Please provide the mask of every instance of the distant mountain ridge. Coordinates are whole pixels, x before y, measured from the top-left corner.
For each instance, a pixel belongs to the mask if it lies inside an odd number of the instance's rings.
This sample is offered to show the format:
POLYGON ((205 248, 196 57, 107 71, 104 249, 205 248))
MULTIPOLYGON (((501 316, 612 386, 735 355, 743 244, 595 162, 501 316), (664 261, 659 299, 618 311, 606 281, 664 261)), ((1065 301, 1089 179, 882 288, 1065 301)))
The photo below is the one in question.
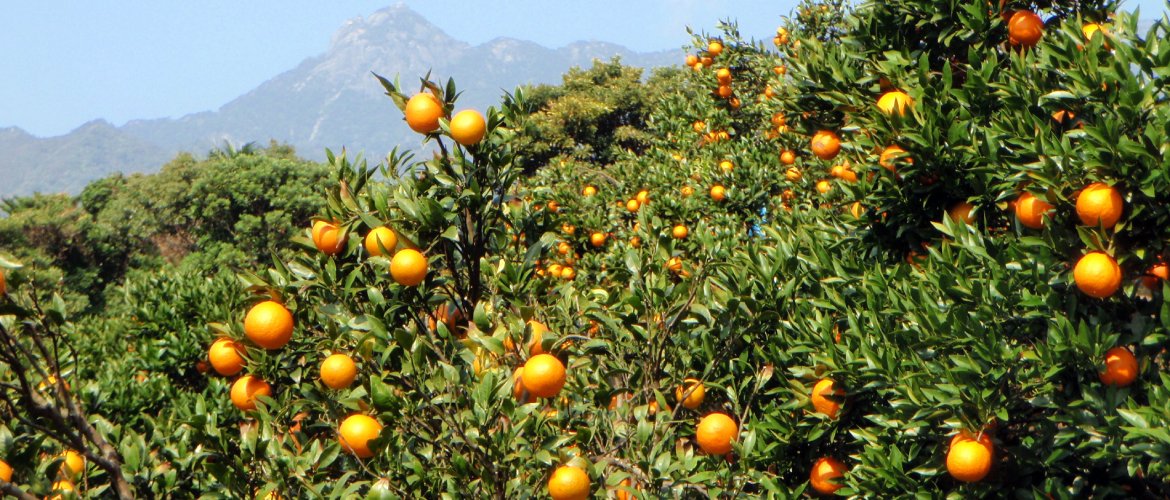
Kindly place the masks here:
POLYGON ((404 88, 415 89, 416 79, 430 71, 435 78, 454 78, 462 95, 458 106, 483 109, 498 102, 502 93, 522 84, 559 83, 561 75, 573 66, 589 66, 595 58, 607 59, 620 55, 624 64, 647 68, 674 64, 681 60, 681 51, 636 53, 618 45, 602 42, 576 42, 558 49, 549 49, 532 42, 502 37, 476 46, 453 38, 402 3, 346 22, 333 36, 328 50, 269 80, 214 111, 199 112, 174 119, 132 120, 119 128, 98 119, 59 137, 37 138, 16 127, 0 129, 0 173, 7 181, 0 184, 0 197, 45 192, 79 192, 88 182, 114 172, 153 172, 180 150, 202 154, 227 142, 238 144, 255 141, 265 145, 270 139, 292 144, 302 157, 323 159, 325 148, 361 151, 374 162, 398 144, 411 144, 416 139, 370 72, 392 78, 399 75, 404 88))

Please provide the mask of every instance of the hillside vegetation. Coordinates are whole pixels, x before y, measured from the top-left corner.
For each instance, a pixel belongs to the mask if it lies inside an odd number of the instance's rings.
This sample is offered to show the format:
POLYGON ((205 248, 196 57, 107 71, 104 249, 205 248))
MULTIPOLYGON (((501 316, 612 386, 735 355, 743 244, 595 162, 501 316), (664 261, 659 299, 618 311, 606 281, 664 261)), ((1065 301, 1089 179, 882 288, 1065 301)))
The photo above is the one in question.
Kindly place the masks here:
POLYGON ((157 176, 111 178, 90 185, 79 198, 23 198, 9 202, 1 228, 7 295, 0 302, 5 421, 0 430, 0 486, 9 494, 75 491, 89 496, 636 498, 852 495, 867 497, 1170 497, 1170 268, 1165 260, 1170 214, 1169 20, 1139 32, 1134 19, 1106 5, 922 2, 802 3, 767 43, 743 40, 732 23, 693 36, 686 65, 643 74, 614 60, 566 73, 562 85, 519 89, 484 111, 464 107, 455 80, 376 77, 395 108, 432 154, 418 157, 396 150, 376 163, 330 152, 327 165, 300 162, 284 147, 226 153, 202 162, 181 156, 157 176))

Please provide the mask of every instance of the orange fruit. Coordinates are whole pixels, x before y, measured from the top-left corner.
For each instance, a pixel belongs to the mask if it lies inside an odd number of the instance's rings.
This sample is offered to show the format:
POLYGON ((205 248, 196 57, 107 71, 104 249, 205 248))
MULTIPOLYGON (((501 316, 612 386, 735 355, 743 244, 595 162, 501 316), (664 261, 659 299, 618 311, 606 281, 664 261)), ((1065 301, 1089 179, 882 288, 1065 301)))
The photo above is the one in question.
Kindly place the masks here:
POLYGON ((823 194, 828 193, 832 188, 831 183, 827 180, 821 180, 816 183, 816 187, 817 191, 823 194))
POLYGON ((641 204, 637 199, 631 199, 627 201, 626 206, 627 210, 632 213, 636 213, 640 208, 641 204))
POLYGON ((727 173, 731 172, 734 168, 733 163, 727 160, 720 161, 719 167, 722 172, 727 173))
POLYGON ((680 191, 683 197, 688 197, 692 195, 693 195, 694 189, 690 186, 683 186, 680 191))
POLYGON ((592 246, 598 248, 602 247, 606 243, 607 237, 606 233, 598 232, 593 232, 590 237, 590 241, 592 246))
POLYGON ((230 391, 230 397, 233 403, 238 409, 246 411, 256 409, 256 396, 271 396, 271 388, 268 383, 258 377, 251 375, 243 375, 234 382, 230 391))
POLYGON ((1043 36, 1044 22, 1038 15, 1031 11, 1025 10, 1021 10, 1014 13, 1008 21, 1009 40, 1012 45, 1020 45, 1026 47, 1032 47, 1036 45, 1043 36))
POLYGON ((317 249, 322 252, 329 255, 336 255, 345 249, 347 238, 347 234, 343 232, 339 226, 333 223, 327 222, 322 220, 318 220, 313 223, 311 232, 312 240, 317 249))
POLYGON ((840 139, 834 132, 827 130, 821 130, 815 133, 811 141, 811 150, 817 157, 823 160, 831 160, 837 156, 840 151, 840 139))
POLYGON ((731 97, 728 101, 729 106, 734 109, 738 109, 740 108, 742 104, 741 100, 737 97, 731 97))
POLYGON ((879 165, 892 172, 896 172, 896 163, 900 161, 904 162, 908 164, 913 164, 912 158, 906 157, 907 152, 899 146, 892 145, 885 148, 880 155, 879 161, 879 165))
POLYGON ((484 137, 486 133, 486 121, 482 114, 475 110, 468 109, 460 111, 453 116, 449 123, 449 129, 452 139, 464 146, 470 146, 479 143, 484 137))
POLYGON ((695 435, 699 447, 706 453, 712 455, 724 455, 732 450, 732 443, 736 440, 738 433, 738 426, 732 418, 724 413, 711 413, 701 419, 697 427, 695 435))
POLYGON ((628 478, 621 481, 618 485, 619 489, 614 490, 616 500, 631 500, 635 497, 627 490, 634 490, 632 480, 628 478))
POLYGON ((639 248, 641 245, 641 241, 640 237, 636 236, 634 236, 630 238, 629 243, 631 247, 635 248, 639 248))
POLYGON ((219 338, 213 342, 208 351, 208 359, 214 370, 221 375, 228 376, 232 376, 238 373, 243 369, 245 362, 244 358, 239 354, 240 346, 231 339, 227 338, 219 338))
POLYGON ((391 261, 390 270, 391 275, 395 282, 404 286, 416 286, 422 283, 426 276, 428 269, 428 263, 426 257, 416 250, 407 248, 400 251, 395 254, 391 261))
POLYGON ((6 280, 5 273, 4 269, 0 269, 0 295, 6 295, 6 280))
POLYGON ((244 322, 245 335, 255 344, 265 349, 280 349, 290 341, 294 326, 292 315, 285 306, 272 300, 268 300, 257 304, 250 309, 246 315, 244 322))
POLYGON ((548 491, 551 498, 555 500, 583 500, 590 497, 590 479, 587 472, 577 466, 559 466, 553 473, 548 482, 548 491))
POLYGON ((320 369, 320 376, 323 383, 327 386, 333 389, 342 389, 350 386, 355 380, 357 373, 357 368, 355 363, 351 357, 345 354, 338 353, 327 357, 322 363, 320 369))
POLYGON ((706 128, 706 123, 700 120, 696 120, 692 125, 693 130, 698 133, 702 133, 706 128))
POLYGON ((583 188, 582 192, 583 196, 589 197, 595 195, 597 192, 597 187, 590 185, 588 185, 583 188))
POLYGON ((699 62, 699 57, 693 54, 688 54, 685 58, 686 66, 693 66, 699 62))
POLYGON ((371 230, 366 236, 364 240, 364 246, 368 253, 373 256, 380 256, 384 255, 382 248, 391 254, 395 253, 398 241, 396 233, 391 229, 385 226, 381 226, 371 230))
POLYGON ((1170 279, 1170 267, 1164 262, 1158 262, 1152 266, 1142 278, 1142 285, 1148 289, 1154 289, 1158 284, 1160 280, 1165 281, 1170 279))
POLYGON ((799 169, 795 167, 789 167, 786 171, 785 176, 788 181, 796 182, 802 179, 802 175, 799 169))
POLYGON ((51 500, 59 500, 76 494, 76 487, 74 483, 67 479, 62 479, 52 483, 51 487, 51 491, 57 494, 49 498, 51 500))
POLYGON ((571 280, 575 278, 576 273, 574 268, 570 266, 564 266, 561 271, 560 277, 565 280, 571 280))
POLYGON ((570 253, 571 247, 569 243, 563 241, 557 244, 557 252, 561 255, 566 255, 570 253))
POLYGON ((639 203, 644 205, 649 202, 649 191, 644 189, 638 192, 635 198, 639 203))
POLYGON ((864 212, 864 208, 860 202, 854 202, 850 208, 850 212, 852 216, 859 219, 864 212))
POLYGON ((703 383, 697 379, 693 378, 686 378, 683 385, 677 387, 675 392, 677 401, 684 407, 690 409, 697 409, 703 402, 705 398, 705 387, 703 383), (690 391, 689 395, 686 393, 690 391))
POLYGON ((513 374, 513 397, 522 404, 533 402, 535 400, 525 387, 523 383, 523 377, 524 367, 522 366, 516 369, 513 374))
POLYGON ((1096 251, 1087 254, 1080 258, 1074 267, 1073 276, 1077 287, 1085 294, 1097 298, 1105 298, 1114 294, 1120 287, 1122 279, 1122 272, 1115 259, 1104 252, 1096 251))
POLYGON ((557 358, 549 354, 539 354, 530 358, 525 364, 522 378, 525 388, 534 396, 544 398, 554 397, 559 393, 565 384, 566 378, 566 372, 564 364, 557 358))
POLYGON ((963 201, 955 204, 947 211, 953 221, 966 224, 970 224, 974 222, 974 217, 973 213, 975 206, 969 202, 963 201))
POLYGON ((547 326, 540 322, 535 320, 529 320, 527 324, 528 324, 531 331, 531 341, 529 347, 529 355, 534 356, 545 353, 543 346, 543 339, 544 335, 548 330, 547 326))
POLYGON ((672 236, 676 239, 685 239, 688 235, 688 228, 684 225, 679 224, 674 226, 672 230, 672 236))
POLYGON ((881 95, 877 102, 877 106, 881 111, 887 115, 897 114, 899 116, 903 116, 908 108, 913 105, 913 100, 909 95, 899 90, 892 90, 881 95))
POLYGON ((730 70, 727 68, 719 68, 716 72, 717 81, 721 84, 727 84, 731 82, 732 78, 730 70))
POLYGON ((843 487, 837 480, 843 477, 847 469, 845 465, 839 461, 831 457, 823 457, 816 461, 810 473, 810 484, 814 490, 821 494, 828 495, 833 493, 843 487))
POLYGON ((1033 229, 1039 229, 1043 228, 1044 222, 1043 216, 1052 211, 1054 207, 1050 204, 1037 198, 1029 192, 1024 192, 1016 201, 1014 210, 1017 218, 1023 226, 1033 229))
POLYGON ((724 187, 720 184, 716 184, 710 188, 710 195, 713 200, 718 202, 724 200, 726 196, 726 191, 724 187))
POLYGON ((8 482, 12 482, 13 472, 13 468, 6 462, 0 459, 0 478, 8 482))
POLYGON ((379 435, 383 428, 382 424, 370 416, 362 414, 355 414, 346 418, 339 427, 338 431, 340 444, 343 450, 351 453, 360 458, 371 458, 374 454, 369 445, 369 441, 376 439, 379 435))
POLYGON ((680 257, 675 256, 668 259, 667 263, 667 267, 671 272, 678 273, 682 272, 682 261, 680 257))
POLYGON ((711 57, 715 57, 719 56, 722 52, 724 47, 720 41, 716 40, 713 40, 709 42, 707 50, 711 57))
POLYGON ((716 95, 722 98, 727 98, 731 96, 733 92, 731 87, 728 85, 719 85, 716 90, 716 95))
POLYGON ((1076 206, 1076 211, 1083 224, 1096 227, 1099 223, 1106 229, 1110 229, 1120 220, 1124 205, 1121 195, 1115 188, 1100 182, 1094 182, 1084 188, 1077 197, 1076 206))
POLYGON ((547 207, 550 212, 557 213, 559 212, 559 203, 554 200, 548 202, 547 207))
POLYGON ((1095 23, 1087 23, 1082 28, 1082 33, 1086 41, 1091 41, 1094 36, 1099 33, 1106 37, 1106 40, 1102 43, 1106 49, 1110 48, 1108 41, 1108 32, 1102 25, 1095 23))
POLYGON ((989 432, 973 433, 967 430, 963 430, 953 435, 950 444, 951 448, 961 441, 976 441, 982 444, 990 450, 994 450, 993 442, 992 441, 989 432), (975 439, 977 435, 979 439, 975 439))
POLYGON ((1126 347, 1114 347, 1107 351, 1105 357, 1105 369, 1099 375, 1101 380, 1104 384, 1119 387, 1125 387, 1130 385, 1136 380, 1138 373, 1138 363, 1134 355, 1126 347))
POLYGON ((858 179, 856 172, 850 169, 848 165, 839 165, 833 167, 831 174, 832 175, 847 182, 856 182, 858 179))
POLYGON ((836 382, 830 378, 826 378, 819 381, 815 384, 810 397, 813 406, 816 411, 825 415, 832 419, 837 417, 841 407, 841 401, 846 393, 842 389, 835 387, 836 382))
POLYGON ((990 447, 981 442, 970 439, 960 439, 948 449, 946 464, 948 472, 957 480, 965 482, 976 482, 982 480, 990 471, 992 460, 992 451, 990 447))
POLYGON ((86 460, 81 454, 73 450, 67 450, 60 456, 62 463, 59 470, 59 474, 63 477, 72 480, 85 471, 86 460))
POLYGON ((411 97, 408 101, 404 110, 405 118, 410 128, 418 133, 429 134, 439 129, 439 120, 445 115, 442 104, 432 93, 422 92, 411 97))
POLYGON ((795 154, 792 150, 784 150, 780 156, 780 160, 782 164, 787 165, 793 165, 796 159, 795 154))

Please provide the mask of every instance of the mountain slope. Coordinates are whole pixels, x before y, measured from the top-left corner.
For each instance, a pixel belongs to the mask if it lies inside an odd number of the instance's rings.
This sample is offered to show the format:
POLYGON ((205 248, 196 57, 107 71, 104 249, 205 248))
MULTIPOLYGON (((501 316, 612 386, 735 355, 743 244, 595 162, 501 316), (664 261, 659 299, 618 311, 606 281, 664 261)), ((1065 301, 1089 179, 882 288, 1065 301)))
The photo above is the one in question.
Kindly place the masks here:
POLYGON ((502 37, 476 46, 453 38, 403 4, 348 21, 333 36, 328 50, 277 76, 214 111, 196 113, 176 119, 134 120, 118 128, 104 122, 89 123, 64 136, 40 139, 14 128, 0 130, 0 147, 6 153, 0 161, 0 174, 10 181, 0 185, 0 196, 59 191, 78 192, 87 182, 115 171, 132 172, 155 170, 179 150, 201 154, 230 142, 236 144, 274 139, 295 146, 300 156, 322 160, 325 148, 363 151, 375 161, 399 143, 413 142, 412 134, 371 73, 375 72, 392 79, 400 75, 404 88, 415 89, 414 80, 430 71, 435 77, 454 78, 463 94, 459 106, 483 109, 498 102, 502 93, 522 84, 556 83, 571 66, 589 66, 594 58, 608 59, 618 55, 629 65, 649 67, 673 64, 681 58, 674 50, 640 54, 605 42, 578 42, 554 50, 526 41, 502 37))

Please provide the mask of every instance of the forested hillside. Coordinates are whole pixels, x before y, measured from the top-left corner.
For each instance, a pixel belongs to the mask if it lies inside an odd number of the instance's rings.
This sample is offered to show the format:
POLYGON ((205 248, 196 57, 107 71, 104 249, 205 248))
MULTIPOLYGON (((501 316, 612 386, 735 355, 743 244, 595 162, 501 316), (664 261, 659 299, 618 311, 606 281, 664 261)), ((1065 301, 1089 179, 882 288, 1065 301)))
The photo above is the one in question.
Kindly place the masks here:
POLYGON ((560 85, 519 88, 488 109, 461 103, 459 81, 421 75, 379 75, 386 121, 403 119, 415 136, 385 157, 362 160, 335 150, 324 164, 299 161, 287 146, 221 152, 203 161, 180 155, 157 175, 106 178, 77 196, 15 198, 0 221, 0 354, 4 420, 0 428, 0 487, 10 494, 286 498, 719 498, 839 495, 870 497, 1164 498, 1170 495, 1170 268, 1165 261, 1170 215, 1170 19, 1144 29, 1110 3, 908 2, 802 3, 768 41, 744 40, 729 21, 692 35, 685 64, 648 73, 611 61, 568 72, 560 85))

